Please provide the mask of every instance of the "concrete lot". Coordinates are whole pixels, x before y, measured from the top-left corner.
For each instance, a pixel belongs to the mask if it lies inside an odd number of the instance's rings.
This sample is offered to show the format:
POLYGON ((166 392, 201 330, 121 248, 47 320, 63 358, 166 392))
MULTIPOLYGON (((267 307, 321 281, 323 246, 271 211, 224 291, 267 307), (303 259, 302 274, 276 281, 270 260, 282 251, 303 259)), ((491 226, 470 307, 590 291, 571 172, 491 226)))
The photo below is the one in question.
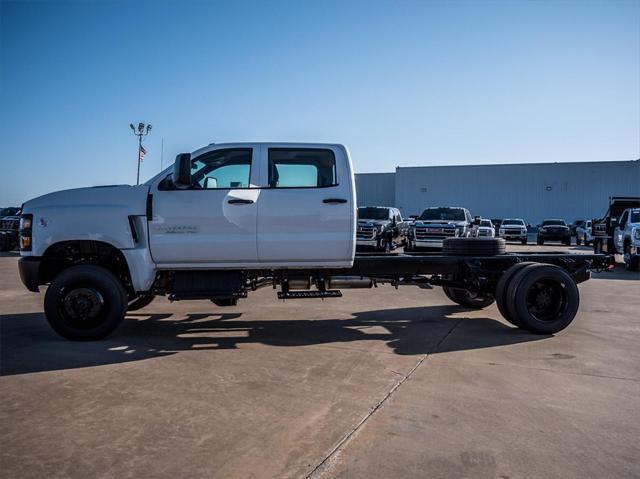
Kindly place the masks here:
POLYGON ((109 340, 93 343, 70 343, 54 335, 42 315, 42 295, 27 292, 18 281, 15 255, 0 256, 0 468, 3 477, 365 477, 510 477, 640 477, 640 277, 621 268, 580 285, 583 306, 571 327, 554 337, 535 336, 510 327, 500 317, 495 306, 482 311, 468 311, 450 303, 439 289, 429 292, 413 288, 346 291, 344 299, 276 301, 273 290, 263 289, 233 308, 219 308, 206 301, 170 303, 161 298, 142 311, 130 315, 121 329, 109 340))

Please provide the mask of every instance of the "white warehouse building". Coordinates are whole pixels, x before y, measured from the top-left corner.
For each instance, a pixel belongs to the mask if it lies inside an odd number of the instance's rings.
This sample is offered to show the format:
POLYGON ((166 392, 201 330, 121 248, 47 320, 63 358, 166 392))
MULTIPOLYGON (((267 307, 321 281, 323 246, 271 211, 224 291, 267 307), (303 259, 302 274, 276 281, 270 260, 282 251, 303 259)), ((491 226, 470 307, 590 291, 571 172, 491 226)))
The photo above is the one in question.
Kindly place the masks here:
POLYGON ((534 225, 546 218, 562 218, 569 222, 579 219, 599 217, 606 212, 609 196, 640 196, 640 160, 626 161, 550 163, 494 165, 398 167, 394 173, 374 173, 356 174, 356 187, 359 206, 394 206, 400 209, 404 216, 420 214, 423 209, 430 206, 462 206, 468 208, 472 214, 488 218, 518 217, 534 225))

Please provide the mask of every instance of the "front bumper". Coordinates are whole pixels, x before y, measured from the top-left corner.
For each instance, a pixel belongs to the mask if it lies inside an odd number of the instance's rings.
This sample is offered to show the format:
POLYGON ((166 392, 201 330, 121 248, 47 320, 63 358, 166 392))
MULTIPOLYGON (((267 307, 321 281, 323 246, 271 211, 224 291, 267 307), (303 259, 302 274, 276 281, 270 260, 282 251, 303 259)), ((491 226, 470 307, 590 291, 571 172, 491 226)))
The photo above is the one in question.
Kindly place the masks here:
POLYGON ((522 240, 527 238, 528 237, 527 233, 521 233, 515 234, 511 233, 509 234, 505 233, 498 236, 506 240, 522 240))
POLYGON ((413 242, 415 247, 422 248, 442 248, 443 246, 443 239, 417 239, 413 242))
POLYGON ((22 282, 29 291, 35 292, 39 292, 39 278, 42 259, 39 257, 30 256, 26 257, 19 258, 18 265, 19 275, 22 282))
POLYGON ((374 239, 368 240, 357 239, 356 242, 356 246, 360 246, 377 247, 378 243, 378 241, 374 239))

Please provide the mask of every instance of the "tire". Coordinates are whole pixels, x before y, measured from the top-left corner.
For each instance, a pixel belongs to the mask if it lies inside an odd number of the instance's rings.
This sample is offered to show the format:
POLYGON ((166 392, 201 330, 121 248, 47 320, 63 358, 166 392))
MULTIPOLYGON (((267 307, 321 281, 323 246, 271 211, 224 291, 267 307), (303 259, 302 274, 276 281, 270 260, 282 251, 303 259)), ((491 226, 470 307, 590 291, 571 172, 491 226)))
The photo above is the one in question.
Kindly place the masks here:
POLYGON ((218 306, 223 307, 236 306, 238 302, 238 298, 220 298, 216 299, 211 299, 211 302, 218 306))
POLYGON ((127 311, 136 311, 142 309, 147 306, 155 299, 155 295, 140 295, 133 300, 128 303, 127 311))
POLYGON ((567 246, 571 246, 571 237, 570 237, 567 239, 563 240, 563 244, 567 246))
POLYGON ((476 296, 467 290, 456 289, 445 286, 442 286, 446 296, 454 302, 462 306, 473 309, 482 309, 494 303, 495 299, 490 296, 476 296))
POLYGON ((537 239, 537 245, 544 245, 544 239, 542 239, 542 238, 538 236, 537 239))
POLYGON ((1 235, 0 233, 0 252, 7 252, 12 250, 13 248, 12 242, 7 234, 2 233, 1 235))
POLYGON ((492 256, 505 254, 506 250, 506 243, 504 239, 500 238, 482 237, 484 238, 446 238, 443 242, 443 254, 453 256, 492 256))
POLYGON ((631 253, 631 246, 628 242, 624 246, 624 261, 626 270, 635 272, 640 270, 640 256, 631 253))
POLYGON ((525 238, 521 240, 521 244, 524 245, 526 245, 528 241, 527 238, 525 238))
POLYGON ((537 263, 529 262, 522 262, 514 265, 507 269, 502 275, 498 281, 495 294, 496 302, 499 311, 506 321, 514 325, 520 327, 520 325, 516 318, 510 314, 506 305, 507 297, 507 290, 515 274, 525 267, 537 263))
POLYGON ((573 321, 578 310, 580 300, 577 285, 573 279, 568 273, 558 266, 545 264, 534 264, 525 267, 515 274, 507 290, 507 299, 506 303, 511 317, 515 318, 521 327, 535 334, 553 334, 563 330, 573 321))
POLYGON ((102 339, 112 333, 122 323, 127 307, 127 294, 121 282, 113 273, 102 267, 95 265, 76 265, 63 271, 55 277, 45 294, 44 306, 46 318, 50 325, 58 334, 67 339, 75 341, 89 341, 102 339))
POLYGON ((584 240, 584 245, 586 246, 590 246, 591 244, 590 240, 589 242, 587 236, 585 233, 583 240, 584 240))
POLYGON ((576 245, 579 246, 581 245, 582 241, 580 237, 576 235, 576 245))

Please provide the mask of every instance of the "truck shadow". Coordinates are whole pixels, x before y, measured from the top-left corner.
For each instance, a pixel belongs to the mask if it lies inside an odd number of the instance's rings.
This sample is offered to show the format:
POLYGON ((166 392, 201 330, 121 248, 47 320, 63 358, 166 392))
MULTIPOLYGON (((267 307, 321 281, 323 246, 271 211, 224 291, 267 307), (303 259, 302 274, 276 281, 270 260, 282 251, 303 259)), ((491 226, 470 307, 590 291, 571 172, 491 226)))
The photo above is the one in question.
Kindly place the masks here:
POLYGON ((395 354, 408 355, 433 354, 503 346, 543 339, 549 336, 536 336, 486 317, 470 318, 450 317, 454 313, 465 312, 460 306, 430 306, 427 307, 391 309, 357 312, 349 319, 320 319, 244 320, 241 313, 222 313, 175 315, 168 313, 130 314, 120 329, 106 340, 95 342, 70 342, 59 337, 50 329, 42 313, 3 315, 0 320, 0 376, 89 367, 149 359, 175 354, 182 351, 208 351, 241 349, 242 345, 256 343, 278 347, 295 347, 327 344, 361 343, 352 347, 368 348, 362 342, 375 341, 385 343, 395 354))

